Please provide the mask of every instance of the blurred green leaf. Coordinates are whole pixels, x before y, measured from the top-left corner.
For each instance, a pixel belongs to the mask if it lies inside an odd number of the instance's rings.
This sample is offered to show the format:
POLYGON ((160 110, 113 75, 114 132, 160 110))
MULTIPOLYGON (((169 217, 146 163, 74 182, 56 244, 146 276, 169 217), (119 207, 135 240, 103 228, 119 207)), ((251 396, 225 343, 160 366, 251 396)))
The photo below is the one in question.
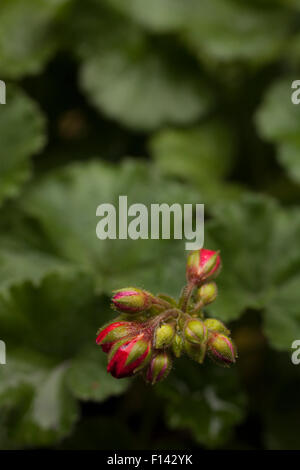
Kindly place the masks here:
POLYGON ((94 343, 96 332, 101 323, 107 319, 102 304, 99 310, 95 305, 93 284, 92 280, 84 274, 75 272, 68 275, 64 273, 50 274, 44 277, 37 287, 28 282, 12 287, 9 296, 0 296, 0 316, 1 334, 8 347, 12 346, 27 347, 46 355, 57 359, 57 361, 66 360, 76 354, 86 344, 94 343))
POLYGON ((183 129, 167 129, 161 131, 153 137, 150 143, 150 148, 156 161, 163 172, 201 184, 209 183, 213 180, 219 180, 225 177, 230 169, 233 155, 233 136, 227 126, 217 121, 210 121, 195 128, 183 129))
POLYGON ((31 173, 30 157, 37 153, 43 148, 46 139, 45 130, 45 121, 43 116, 37 105, 19 89, 9 86, 7 89, 6 104, 1 106, 0 111, 0 138, 1 142, 0 155, 0 205, 6 197, 17 196, 23 183, 27 180, 31 173))
POLYGON ((190 0, 187 2, 184 0, 151 0, 151 7, 147 0, 129 0, 125 2, 121 0, 105 0, 106 3, 114 7, 117 11, 122 12, 153 31, 162 32, 175 30, 181 27, 187 19, 196 5, 195 0, 190 0))
POLYGON ((104 353, 95 344, 97 328, 111 318, 111 312, 104 302, 94 297, 92 281, 84 274, 62 275, 47 275, 37 288, 28 282, 12 288, 10 297, 0 296, 0 320, 1 338, 6 342, 7 356, 7 364, 0 368, 0 406, 6 417, 7 432, 2 441, 10 444, 10 440, 21 445, 48 445, 59 440, 69 434, 78 417, 76 398, 81 398, 102 401, 110 396, 122 393, 129 386, 127 381, 117 381, 107 374, 104 353), (12 391, 19 397, 10 400, 12 391), (18 419, 13 417, 18 408, 18 419))
POLYGON ((1 411, 4 415, 5 433, 2 437, 1 448, 8 448, 20 446, 30 446, 34 445, 43 446, 48 445, 68 434, 71 430, 78 416, 77 405, 71 394, 64 385, 65 374, 67 363, 55 366, 48 360, 34 353, 23 350, 14 351, 10 349, 7 365, 0 369, 1 385, 0 389, 1 411))
POLYGON ((288 29, 292 15, 277 8, 274 4, 261 7, 261 1, 256 5, 251 2, 228 0, 188 0, 154 0, 150 3, 145 0, 129 0, 125 2, 121 0, 105 0, 107 4, 111 5, 118 11, 139 23, 143 26, 156 33, 177 31, 183 37, 184 41, 199 58, 206 61, 217 60, 224 62, 242 60, 249 63, 259 64, 275 59, 286 46, 288 29))
POLYGON ((296 288, 300 272, 300 254, 296 244, 300 234, 300 210, 284 210, 271 199, 248 195, 243 197, 240 203, 222 204, 214 210, 215 217, 208 225, 209 240, 213 245, 221 250, 224 270, 219 279, 219 296, 217 300, 211 307, 212 312, 225 320, 236 319, 246 308, 265 309, 264 320, 264 330, 273 346, 279 349, 288 349, 295 338, 300 337, 300 316, 296 306, 298 305, 298 292, 296 288))
MULTIPOLYGON (((129 384, 129 380, 125 379, 121 380, 117 380, 107 373, 106 369, 107 359, 106 355, 99 348, 93 347, 95 348, 85 352, 83 351, 72 363, 67 374, 67 382, 73 393, 78 399, 85 400, 103 401, 108 398, 124 392, 129 384)), ((98 318, 100 319, 101 312, 98 318)))
POLYGON ((194 183, 201 191, 205 196, 205 201, 212 202, 220 198, 231 197, 240 193, 238 187, 228 183, 223 183, 223 181, 228 175, 232 167, 233 160, 235 156, 235 140, 230 128, 221 121, 214 119, 206 122, 196 127, 184 129, 166 129, 161 131, 154 135, 150 142, 150 150, 158 166, 164 174, 173 176, 194 183))
POLYGON ((27 74, 31 74, 40 72, 47 61, 53 53, 58 43, 57 32, 57 21, 64 8, 70 3, 70 0, 2 0, 0 7, 0 68, 1 78, 19 78, 27 74))
POLYGON ((37 286, 45 276, 50 273, 60 272, 64 273, 72 272, 74 268, 71 264, 49 253, 37 249, 29 244, 28 244, 17 239, 1 236, 0 239, 1 243, 0 250, 0 293, 7 295, 12 286, 21 284, 25 281, 30 281, 37 286))
POLYGON ((261 136, 277 145, 278 158, 280 162, 286 169, 290 177, 299 183, 300 180, 300 161, 299 157, 300 147, 300 135, 299 131, 300 125, 300 106, 292 103, 292 95, 296 90, 291 87, 295 77, 285 77, 273 83, 267 92, 261 105, 256 115, 256 123, 261 136))
POLYGON ((154 45, 146 35, 135 25, 118 16, 100 8, 95 1, 91 3, 93 10, 80 9, 77 15, 81 18, 75 31, 72 47, 82 59, 80 74, 80 83, 90 100, 100 111, 130 127, 141 130, 150 130, 166 123, 184 124, 191 122, 206 113, 211 105, 211 96, 207 86, 203 82, 200 76, 195 77, 187 61, 185 67, 180 66, 177 60, 170 55, 169 51, 154 45))
POLYGON ((196 441, 209 447, 215 447, 226 443, 232 432, 234 426, 241 422, 244 415, 245 397, 241 390, 234 370, 223 369, 210 365, 210 367, 200 366, 188 360, 179 360, 176 368, 167 381, 157 387, 157 392, 166 399, 166 418, 169 426, 173 429, 189 430, 193 435, 196 441))
POLYGON ((292 13, 274 8, 269 9, 229 0, 201 0, 191 11, 185 27, 184 38, 186 42, 201 60, 209 61, 216 60, 224 63, 235 61, 242 61, 248 64, 259 65, 275 60, 287 46, 288 32, 292 17, 292 13))

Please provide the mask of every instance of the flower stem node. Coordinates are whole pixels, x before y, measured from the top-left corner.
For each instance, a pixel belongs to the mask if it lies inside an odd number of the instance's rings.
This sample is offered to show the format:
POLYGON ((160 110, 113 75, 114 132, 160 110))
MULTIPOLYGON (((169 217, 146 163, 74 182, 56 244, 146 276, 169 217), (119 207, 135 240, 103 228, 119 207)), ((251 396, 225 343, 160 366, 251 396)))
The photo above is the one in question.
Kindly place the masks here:
POLYGON ((172 342, 173 338, 175 334, 175 328, 173 324, 168 323, 160 325, 156 329, 154 335, 154 340, 153 342, 154 348, 159 349, 165 348, 170 346, 172 342))
POLYGON ((175 357, 178 358, 181 356, 184 345, 184 341, 182 337, 182 336, 177 333, 176 333, 173 339, 172 344, 172 351, 175 357))
POLYGON ((220 321, 216 319, 212 318, 207 318, 204 322, 205 325, 210 332, 214 332, 221 333, 228 336, 230 335, 230 330, 220 321))
POLYGON ((231 365, 236 362, 237 353, 234 344, 231 339, 227 336, 223 334, 219 333, 211 333, 207 344, 208 348, 208 354, 211 359, 216 363, 221 366, 225 367, 229 367, 231 365))
POLYGON ((207 328, 206 327, 203 321, 202 321, 198 319, 191 319, 186 321, 184 329, 184 333, 185 339, 191 343, 196 344, 201 344, 206 343, 208 336, 207 328))
POLYGON ((210 280, 214 278, 219 274, 221 267, 221 261, 220 256, 218 251, 214 251, 205 249, 199 249, 201 250, 192 251, 189 255, 187 260, 186 273, 187 280, 189 283, 193 283, 197 285, 200 285, 206 281, 210 280))
POLYGON ((109 353, 107 371, 116 378, 121 378, 131 376, 143 369, 148 363, 151 357, 151 343, 150 338, 146 333, 142 332, 136 336, 119 340, 114 344, 109 353))
POLYGON ((217 287, 216 283, 213 281, 204 284, 198 288, 197 293, 197 300, 202 302, 204 304, 202 305, 207 305, 213 302, 217 297, 218 290, 217 287))
POLYGON ((172 360, 169 354, 165 350, 157 353, 152 357, 147 369, 146 374, 146 381, 153 385, 167 377, 171 369, 172 365, 172 360))
POLYGON ((97 334, 96 343, 101 346, 104 352, 109 352, 114 343, 119 340, 130 335, 132 335, 136 332, 137 328, 135 324, 131 322, 123 322, 114 322, 103 328, 99 330, 97 334))
POLYGON ((153 296, 146 291, 136 288, 125 288, 114 291, 112 299, 113 304, 116 309, 124 313, 140 313, 151 307, 153 300, 153 296))

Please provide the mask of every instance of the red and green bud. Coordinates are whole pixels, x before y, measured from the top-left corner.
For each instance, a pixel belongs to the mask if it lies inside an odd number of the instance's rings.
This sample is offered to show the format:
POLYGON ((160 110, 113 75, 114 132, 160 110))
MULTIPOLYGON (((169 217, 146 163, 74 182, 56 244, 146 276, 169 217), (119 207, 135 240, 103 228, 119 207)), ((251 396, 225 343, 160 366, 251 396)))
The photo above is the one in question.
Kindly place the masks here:
POLYGON ((218 251, 214 251, 205 249, 200 249, 190 253, 187 260, 186 273, 187 278, 188 282, 191 282, 197 284, 201 284, 206 281, 212 279, 217 276, 221 268, 221 261, 220 256, 218 251))
POLYGON ((178 358, 181 356, 184 345, 184 341, 182 337, 177 333, 176 333, 173 339, 172 344, 172 351, 175 357, 178 358))
POLYGON ((203 305, 206 305, 212 303, 217 297, 218 290, 215 282, 211 281, 202 285, 202 286, 198 288, 197 293, 197 299, 199 302, 200 300, 203 305))
POLYGON ((229 329, 220 321, 216 319, 212 318, 207 318, 204 322, 205 325, 209 331, 214 332, 220 333, 224 334, 228 336, 230 333, 229 329))
POLYGON ((208 353, 210 358, 216 363, 221 366, 228 367, 236 362, 237 352, 236 354, 236 349, 231 339, 227 336, 223 334, 219 333, 212 333, 209 338, 207 346, 208 346, 208 353))
POLYGON ((154 337, 153 344, 154 348, 159 349, 166 348, 170 346, 174 337, 175 333, 175 328, 174 324, 169 323, 165 323, 157 327, 154 333, 154 337))
POLYGON ((122 312, 127 313, 139 313, 151 307, 152 303, 153 296, 146 291, 136 288, 125 288, 114 291, 114 294, 112 298, 112 301, 116 309, 122 312))
POLYGON ((206 343, 208 336, 207 328, 206 327, 203 321, 196 319, 191 319, 186 321, 184 329, 184 333, 185 339, 194 344, 201 344, 206 343))
POLYGON ((153 385, 167 377, 171 369, 172 365, 172 361, 170 356, 167 352, 163 351, 157 353, 152 357, 147 369, 146 374, 146 381, 153 385))
POLYGON ((121 378, 130 376, 136 373, 145 367, 149 361, 151 356, 151 341, 149 335, 143 332, 136 336, 119 340, 114 344, 109 353, 107 371, 116 378, 121 378))
POLYGON ((194 344, 186 340, 185 342, 184 340, 184 350, 185 352, 190 358, 199 363, 202 364, 204 360, 206 351, 206 343, 198 344, 194 344))
POLYGON ((114 343, 119 340, 130 335, 134 335, 138 329, 138 325, 131 322, 120 321, 112 323, 105 327, 99 330, 97 334, 96 343, 101 346, 104 352, 109 352, 114 343))

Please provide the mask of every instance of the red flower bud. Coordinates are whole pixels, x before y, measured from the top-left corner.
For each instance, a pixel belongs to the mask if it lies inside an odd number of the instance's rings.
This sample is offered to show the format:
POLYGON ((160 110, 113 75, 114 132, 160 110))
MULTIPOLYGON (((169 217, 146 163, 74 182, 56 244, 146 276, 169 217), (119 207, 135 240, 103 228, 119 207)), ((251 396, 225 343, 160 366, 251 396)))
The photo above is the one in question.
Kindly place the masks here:
POLYGON ((112 301, 115 307, 120 311, 126 313, 137 313, 142 312, 147 309, 152 305, 152 295, 144 290, 129 287, 115 291, 112 301))
POLYGON ((205 249, 200 249, 190 253, 187 260, 186 274, 188 282, 192 282, 196 284, 200 284, 209 279, 212 279, 217 276, 221 268, 221 260, 218 251, 214 251, 205 249))
POLYGON ((151 360, 146 372, 146 380, 153 385, 167 377, 171 369, 172 365, 172 361, 170 355, 165 351, 163 352, 158 352, 151 360))
POLYGON ((142 368, 146 366, 151 356, 151 341, 149 335, 143 332, 136 336, 119 340, 113 346, 109 353, 107 371, 112 374, 115 378, 121 378, 130 376, 141 370, 142 368))
POLYGON ((112 323, 105 327, 99 330, 97 335, 96 342, 99 345, 101 345, 103 352, 109 352, 114 343, 119 340, 128 336, 128 335, 136 333, 137 329, 138 329, 137 324, 130 322, 122 321, 112 323))
POLYGON ((210 358, 216 363, 221 366, 228 367, 232 364, 236 362, 237 353, 234 345, 231 339, 225 335, 220 333, 211 333, 208 342, 208 353, 210 358))

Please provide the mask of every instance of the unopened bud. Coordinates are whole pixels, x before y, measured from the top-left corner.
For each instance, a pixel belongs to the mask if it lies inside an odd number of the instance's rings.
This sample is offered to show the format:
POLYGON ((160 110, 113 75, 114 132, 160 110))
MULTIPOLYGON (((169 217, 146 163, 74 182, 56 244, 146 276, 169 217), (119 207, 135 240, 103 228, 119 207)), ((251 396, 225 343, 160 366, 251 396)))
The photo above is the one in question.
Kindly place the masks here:
POLYGON ((175 334, 175 328, 173 324, 168 323, 160 325, 156 328, 154 336, 154 342, 153 344, 156 349, 159 349, 169 347, 172 342, 173 338, 175 334))
POLYGON ((194 344, 198 344, 205 343, 207 339, 207 329, 203 321, 196 319, 190 319, 192 320, 188 320, 185 324, 184 331, 184 335, 186 339, 190 342, 194 344))
POLYGON ((147 309, 152 305, 152 295, 146 291, 140 289, 134 288, 125 288, 114 291, 114 296, 112 297, 112 301, 115 307, 120 311, 126 313, 138 313, 142 312, 147 309))
POLYGON ((137 325, 132 322, 119 321, 112 323, 105 327, 99 330, 97 334, 96 343, 101 346, 104 352, 109 352, 109 351, 114 343, 122 338, 135 334, 137 330, 137 325))
POLYGON ((200 249, 190 253, 187 260, 186 273, 187 278, 188 282, 192 282, 196 284, 200 284, 204 282, 217 276, 220 270, 221 266, 221 261, 220 256, 218 251, 214 251, 205 249, 200 249))
POLYGON ((216 319, 212 318, 207 318, 204 322, 209 331, 213 332, 222 333, 228 336, 230 333, 229 329, 220 321, 216 319))
POLYGON ((107 371, 112 374, 116 378, 121 378, 130 376, 136 373, 145 367, 149 362, 151 355, 151 343, 150 339, 146 333, 139 333, 137 336, 120 340, 116 342, 110 351, 108 357, 108 362, 107 371))
POLYGON ((173 339, 172 344, 172 351, 175 357, 179 358, 181 355, 183 349, 184 343, 184 341, 182 337, 177 333, 176 333, 173 339))
POLYGON ((146 373, 146 380, 153 385, 167 377, 171 369, 172 365, 172 361, 170 356, 167 352, 163 351, 164 352, 159 352, 154 355, 151 360, 148 366, 146 373))
POLYGON ((206 351, 206 343, 200 344, 194 344, 188 341, 184 341, 184 350, 187 355, 192 359, 197 362, 201 364, 204 360, 206 351))
POLYGON ((227 336, 223 334, 217 333, 212 333, 209 338, 207 346, 208 346, 208 353, 210 358, 216 363, 221 366, 228 367, 232 364, 236 362, 237 353, 234 345, 231 339, 227 336))
POLYGON ((198 301, 200 301, 205 305, 212 303, 217 297, 217 292, 218 292, 216 283, 212 281, 204 284, 197 290, 197 297, 198 301))

